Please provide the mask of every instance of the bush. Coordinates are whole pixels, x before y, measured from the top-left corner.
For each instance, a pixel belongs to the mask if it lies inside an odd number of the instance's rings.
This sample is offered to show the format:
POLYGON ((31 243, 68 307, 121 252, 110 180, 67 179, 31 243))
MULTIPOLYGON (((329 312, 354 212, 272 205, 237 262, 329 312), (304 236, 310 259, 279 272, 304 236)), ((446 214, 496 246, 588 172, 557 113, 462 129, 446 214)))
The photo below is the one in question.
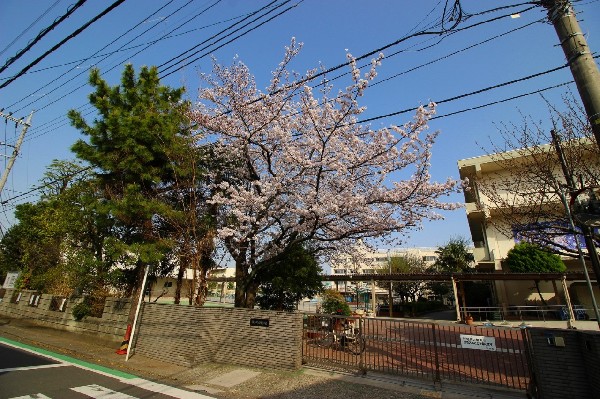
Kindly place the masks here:
POLYGON ((323 313, 350 316, 351 312, 349 305, 343 297, 339 292, 334 290, 328 289, 323 292, 322 311, 323 313))
POLYGON ((76 321, 80 321, 85 317, 91 314, 92 308, 88 302, 84 300, 84 301, 81 302, 75 305, 72 310, 72 313, 76 321))
POLYGON ((105 303, 106 298, 103 296, 85 296, 83 301, 77 304, 73 308, 72 313, 76 321, 80 321, 87 316, 101 318, 103 314, 105 303))

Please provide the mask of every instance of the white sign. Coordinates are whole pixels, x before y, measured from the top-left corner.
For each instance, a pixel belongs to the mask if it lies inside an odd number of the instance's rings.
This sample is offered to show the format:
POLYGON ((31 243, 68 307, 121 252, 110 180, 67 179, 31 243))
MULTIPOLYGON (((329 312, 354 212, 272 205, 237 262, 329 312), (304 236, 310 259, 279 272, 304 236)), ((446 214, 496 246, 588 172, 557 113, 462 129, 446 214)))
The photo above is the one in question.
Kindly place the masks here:
POLYGON ((461 344, 462 348, 467 348, 481 350, 496 351, 496 345, 495 338, 491 337, 471 335, 460 334, 461 344))
POLYGON ((2 288, 13 289, 15 286, 16 281, 19 276, 19 272, 8 272, 2 288))

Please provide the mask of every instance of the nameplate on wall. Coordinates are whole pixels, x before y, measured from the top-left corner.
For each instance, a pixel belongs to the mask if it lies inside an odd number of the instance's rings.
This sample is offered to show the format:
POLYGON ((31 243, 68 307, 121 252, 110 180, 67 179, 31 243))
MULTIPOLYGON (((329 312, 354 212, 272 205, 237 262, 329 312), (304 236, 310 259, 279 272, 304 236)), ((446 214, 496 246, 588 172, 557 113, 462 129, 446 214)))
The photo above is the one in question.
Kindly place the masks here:
POLYGON ((269 327, 269 319, 265 319, 251 318, 250 321, 250 326, 269 327))

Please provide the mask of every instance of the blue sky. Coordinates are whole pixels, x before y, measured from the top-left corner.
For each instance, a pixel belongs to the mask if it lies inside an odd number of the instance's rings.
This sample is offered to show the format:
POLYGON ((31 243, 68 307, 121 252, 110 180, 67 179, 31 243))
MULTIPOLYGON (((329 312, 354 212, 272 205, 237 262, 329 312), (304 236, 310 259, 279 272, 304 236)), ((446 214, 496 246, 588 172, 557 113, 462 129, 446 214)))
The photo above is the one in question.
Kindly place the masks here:
MULTIPOLYGON (((52 159, 71 159, 70 146, 81 135, 68 124, 65 114, 69 109, 85 106, 91 89, 86 85, 89 66, 96 65, 111 84, 118 84, 123 63, 131 62, 137 69, 142 65, 159 65, 195 46, 271 2, 264 0, 128 0, 30 69, 27 73, 0 90, 0 108, 21 118, 36 110, 31 127, 1 197, 0 225, 4 229, 14 222, 14 204, 35 199, 35 193, 21 195, 35 187, 52 159), (191 19, 188 23, 171 33, 173 29, 191 19)), ((554 29, 546 21, 544 8, 515 1, 462 0, 461 5, 467 19, 459 24, 454 34, 427 34, 409 38, 383 51, 385 58, 374 83, 361 103, 368 108, 363 118, 386 115, 433 101, 437 102, 549 70, 565 64, 554 29), (518 12, 519 18, 509 16, 518 12)), ((281 59, 284 48, 293 36, 305 46, 292 67, 299 72, 322 65, 328 69, 344 63, 347 51, 357 57, 418 32, 439 32, 440 26, 429 30, 442 16, 446 0, 359 1, 353 0, 278 0, 270 7, 278 7, 265 17, 186 60, 187 65, 167 76, 168 69, 162 68, 163 84, 186 87, 193 100, 199 83, 198 73, 211 71, 210 54, 226 65, 237 55, 255 74, 259 87, 266 87, 270 74, 281 59), (256 28, 220 48, 215 48, 252 27, 256 28)), ((441 132, 433 150, 432 174, 435 181, 458 177, 457 160, 482 155, 496 134, 496 124, 519 122, 522 114, 543 121, 549 114, 540 95, 530 95, 519 99, 430 121, 430 128, 441 132)), ((0 65, 16 54, 43 29, 66 12, 75 0, 2 0, 0 6, 0 65), (21 33, 21 37, 8 47, 21 33)), ((562 70, 453 101, 441 102, 437 115, 444 115, 554 86, 572 80, 569 69, 562 70)), ((66 20, 51 31, 19 59, 0 74, 0 85, 56 44, 108 7, 113 1, 89 0, 66 20)), ((464 210, 445 213, 446 220, 428 223, 405 239, 405 246, 439 246, 454 236, 470 237, 464 210)), ((600 51, 600 0, 574 1, 582 29, 593 52, 600 51)), ((371 121, 373 127, 405 123, 411 116, 411 112, 371 121)), ((560 96, 574 84, 543 92, 546 99, 560 105, 560 96)), ((14 143, 19 130, 11 123, 4 125, 5 142, 14 143)), ((348 83, 347 77, 335 81, 343 87, 348 83)), ((454 195, 448 201, 463 201, 462 195, 454 195)), ((327 77, 331 78, 348 69, 342 68, 327 77)))

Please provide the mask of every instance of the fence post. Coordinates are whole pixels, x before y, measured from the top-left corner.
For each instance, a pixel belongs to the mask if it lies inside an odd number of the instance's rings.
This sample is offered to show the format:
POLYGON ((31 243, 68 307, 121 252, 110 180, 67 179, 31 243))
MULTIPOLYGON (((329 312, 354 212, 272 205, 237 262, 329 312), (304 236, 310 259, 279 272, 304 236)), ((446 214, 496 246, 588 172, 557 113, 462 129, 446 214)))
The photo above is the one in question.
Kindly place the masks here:
POLYGON ((433 340, 434 347, 435 361, 435 373, 434 382, 441 382, 440 371, 439 358, 437 341, 436 332, 436 326, 434 322, 430 325, 432 326, 433 340))
POLYGON ((529 373, 529 380, 528 385, 526 388, 527 396, 534 398, 538 397, 538 390, 536 377, 535 372, 536 372, 534 362, 533 355, 533 343, 531 337, 531 331, 527 328, 522 328, 521 330, 525 353, 525 357, 527 364, 527 369, 529 373))
POLYGON ((362 342, 365 346, 365 349, 360 351, 359 360, 359 369, 361 374, 365 375, 367 371, 365 365, 365 364, 366 342, 364 333, 365 329, 365 325, 364 318, 360 316, 359 321, 359 335, 358 339, 362 340, 362 342))

